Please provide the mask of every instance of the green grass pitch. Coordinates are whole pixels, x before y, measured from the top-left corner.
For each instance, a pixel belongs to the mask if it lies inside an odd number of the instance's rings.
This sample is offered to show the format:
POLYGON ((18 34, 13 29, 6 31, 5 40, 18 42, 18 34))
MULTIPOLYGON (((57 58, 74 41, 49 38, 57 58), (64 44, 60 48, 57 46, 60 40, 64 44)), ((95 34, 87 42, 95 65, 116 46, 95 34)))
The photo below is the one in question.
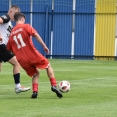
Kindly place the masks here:
MULTIPOLYGON (((40 70, 39 89, 38 98, 36 99, 31 99, 32 89, 30 91, 21 93, 19 94, 15 94, 14 89, 14 81, 12 75, 12 66, 8 63, 3 63, 2 67, 2 71, 0 74, 0 117, 117 117, 117 62, 115 61, 106 61, 84 60, 66 60, 52 59, 54 60, 50 60, 52 66, 57 80, 57 83, 62 80, 66 80, 70 82, 71 86, 71 90, 67 93, 63 93, 63 98, 61 99, 57 98, 55 94, 50 89, 50 83, 48 78, 46 74, 46 70, 40 70)), ((21 84, 28 87, 29 85, 31 88, 31 78, 27 75, 23 69, 21 69, 21 84)))

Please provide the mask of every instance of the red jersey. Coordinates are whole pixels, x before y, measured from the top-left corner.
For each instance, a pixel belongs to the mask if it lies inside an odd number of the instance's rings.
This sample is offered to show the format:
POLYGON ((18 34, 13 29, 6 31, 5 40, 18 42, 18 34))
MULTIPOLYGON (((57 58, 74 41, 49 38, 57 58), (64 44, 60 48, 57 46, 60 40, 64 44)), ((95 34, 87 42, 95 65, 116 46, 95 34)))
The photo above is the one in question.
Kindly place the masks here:
POLYGON ((32 35, 33 37, 36 32, 37 34, 37 31, 32 27, 28 24, 19 24, 17 25, 13 28, 11 32, 9 41, 7 45, 7 49, 13 52, 15 55, 18 61, 23 68, 26 68, 32 65, 34 65, 38 68, 42 68, 40 69, 46 68, 49 63, 47 59, 40 53, 39 52, 35 47, 33 44, 31 37, 32 35))

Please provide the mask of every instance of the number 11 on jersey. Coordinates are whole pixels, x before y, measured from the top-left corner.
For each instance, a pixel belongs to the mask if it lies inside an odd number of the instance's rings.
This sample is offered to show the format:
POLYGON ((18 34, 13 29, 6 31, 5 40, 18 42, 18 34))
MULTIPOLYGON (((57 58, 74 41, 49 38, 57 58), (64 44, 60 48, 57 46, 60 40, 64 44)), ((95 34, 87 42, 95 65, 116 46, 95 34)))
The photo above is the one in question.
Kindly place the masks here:
POLYGON ((20 49, 22 47, 26 46, 26 44, 24 42, 21 34, 18 34, 18 36, 14 36, 13 39, 17 45, 18 49, 20 49), (18 43, 18 39, 20 41, 21 45, 18 43))

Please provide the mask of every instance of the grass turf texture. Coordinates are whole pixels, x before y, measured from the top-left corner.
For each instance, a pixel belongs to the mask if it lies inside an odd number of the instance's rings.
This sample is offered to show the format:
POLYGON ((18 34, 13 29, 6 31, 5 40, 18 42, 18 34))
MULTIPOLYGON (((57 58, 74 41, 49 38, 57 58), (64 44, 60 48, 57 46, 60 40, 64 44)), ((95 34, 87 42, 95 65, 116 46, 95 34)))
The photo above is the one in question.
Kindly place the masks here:
MULTIPOLYGON (((2 71, 0 74, 0 117, 117 117, 117 62, 115 61, 95 61, 67 60, 60 60, 54 59, 56 60, 50 60, 52 66, 54 70, 56 78, 58 83, 62 80, 66 80, 70 82, 71 86, 71 90, 67 93, 64 93, 62 99, 57 98, 55 94, 50 89, 50 83, 45 70, 40 70, 39 89, 38 98, 36 99, 31 99, 32 90, 23 93, 17 94, 14 93, 14 81, 12 77, 12 67, 10 64, 6 63, 2 65, 2 71)), ((23 69, 21 69, 21 84, 25 86, 30 86, 31 88, 31 78, 27 76, 27 75, 23 69)))

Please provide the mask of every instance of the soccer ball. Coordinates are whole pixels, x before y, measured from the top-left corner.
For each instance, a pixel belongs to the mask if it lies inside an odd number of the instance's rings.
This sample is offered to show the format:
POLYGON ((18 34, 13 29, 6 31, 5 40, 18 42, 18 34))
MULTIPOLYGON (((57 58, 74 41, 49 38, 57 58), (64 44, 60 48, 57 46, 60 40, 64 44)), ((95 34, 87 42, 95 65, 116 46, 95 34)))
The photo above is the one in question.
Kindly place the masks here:
POLYGON ((58 89, 63 93, 67 93, 70 89, 70 83, 67 81, 60 81, 58 85, 58 89))

